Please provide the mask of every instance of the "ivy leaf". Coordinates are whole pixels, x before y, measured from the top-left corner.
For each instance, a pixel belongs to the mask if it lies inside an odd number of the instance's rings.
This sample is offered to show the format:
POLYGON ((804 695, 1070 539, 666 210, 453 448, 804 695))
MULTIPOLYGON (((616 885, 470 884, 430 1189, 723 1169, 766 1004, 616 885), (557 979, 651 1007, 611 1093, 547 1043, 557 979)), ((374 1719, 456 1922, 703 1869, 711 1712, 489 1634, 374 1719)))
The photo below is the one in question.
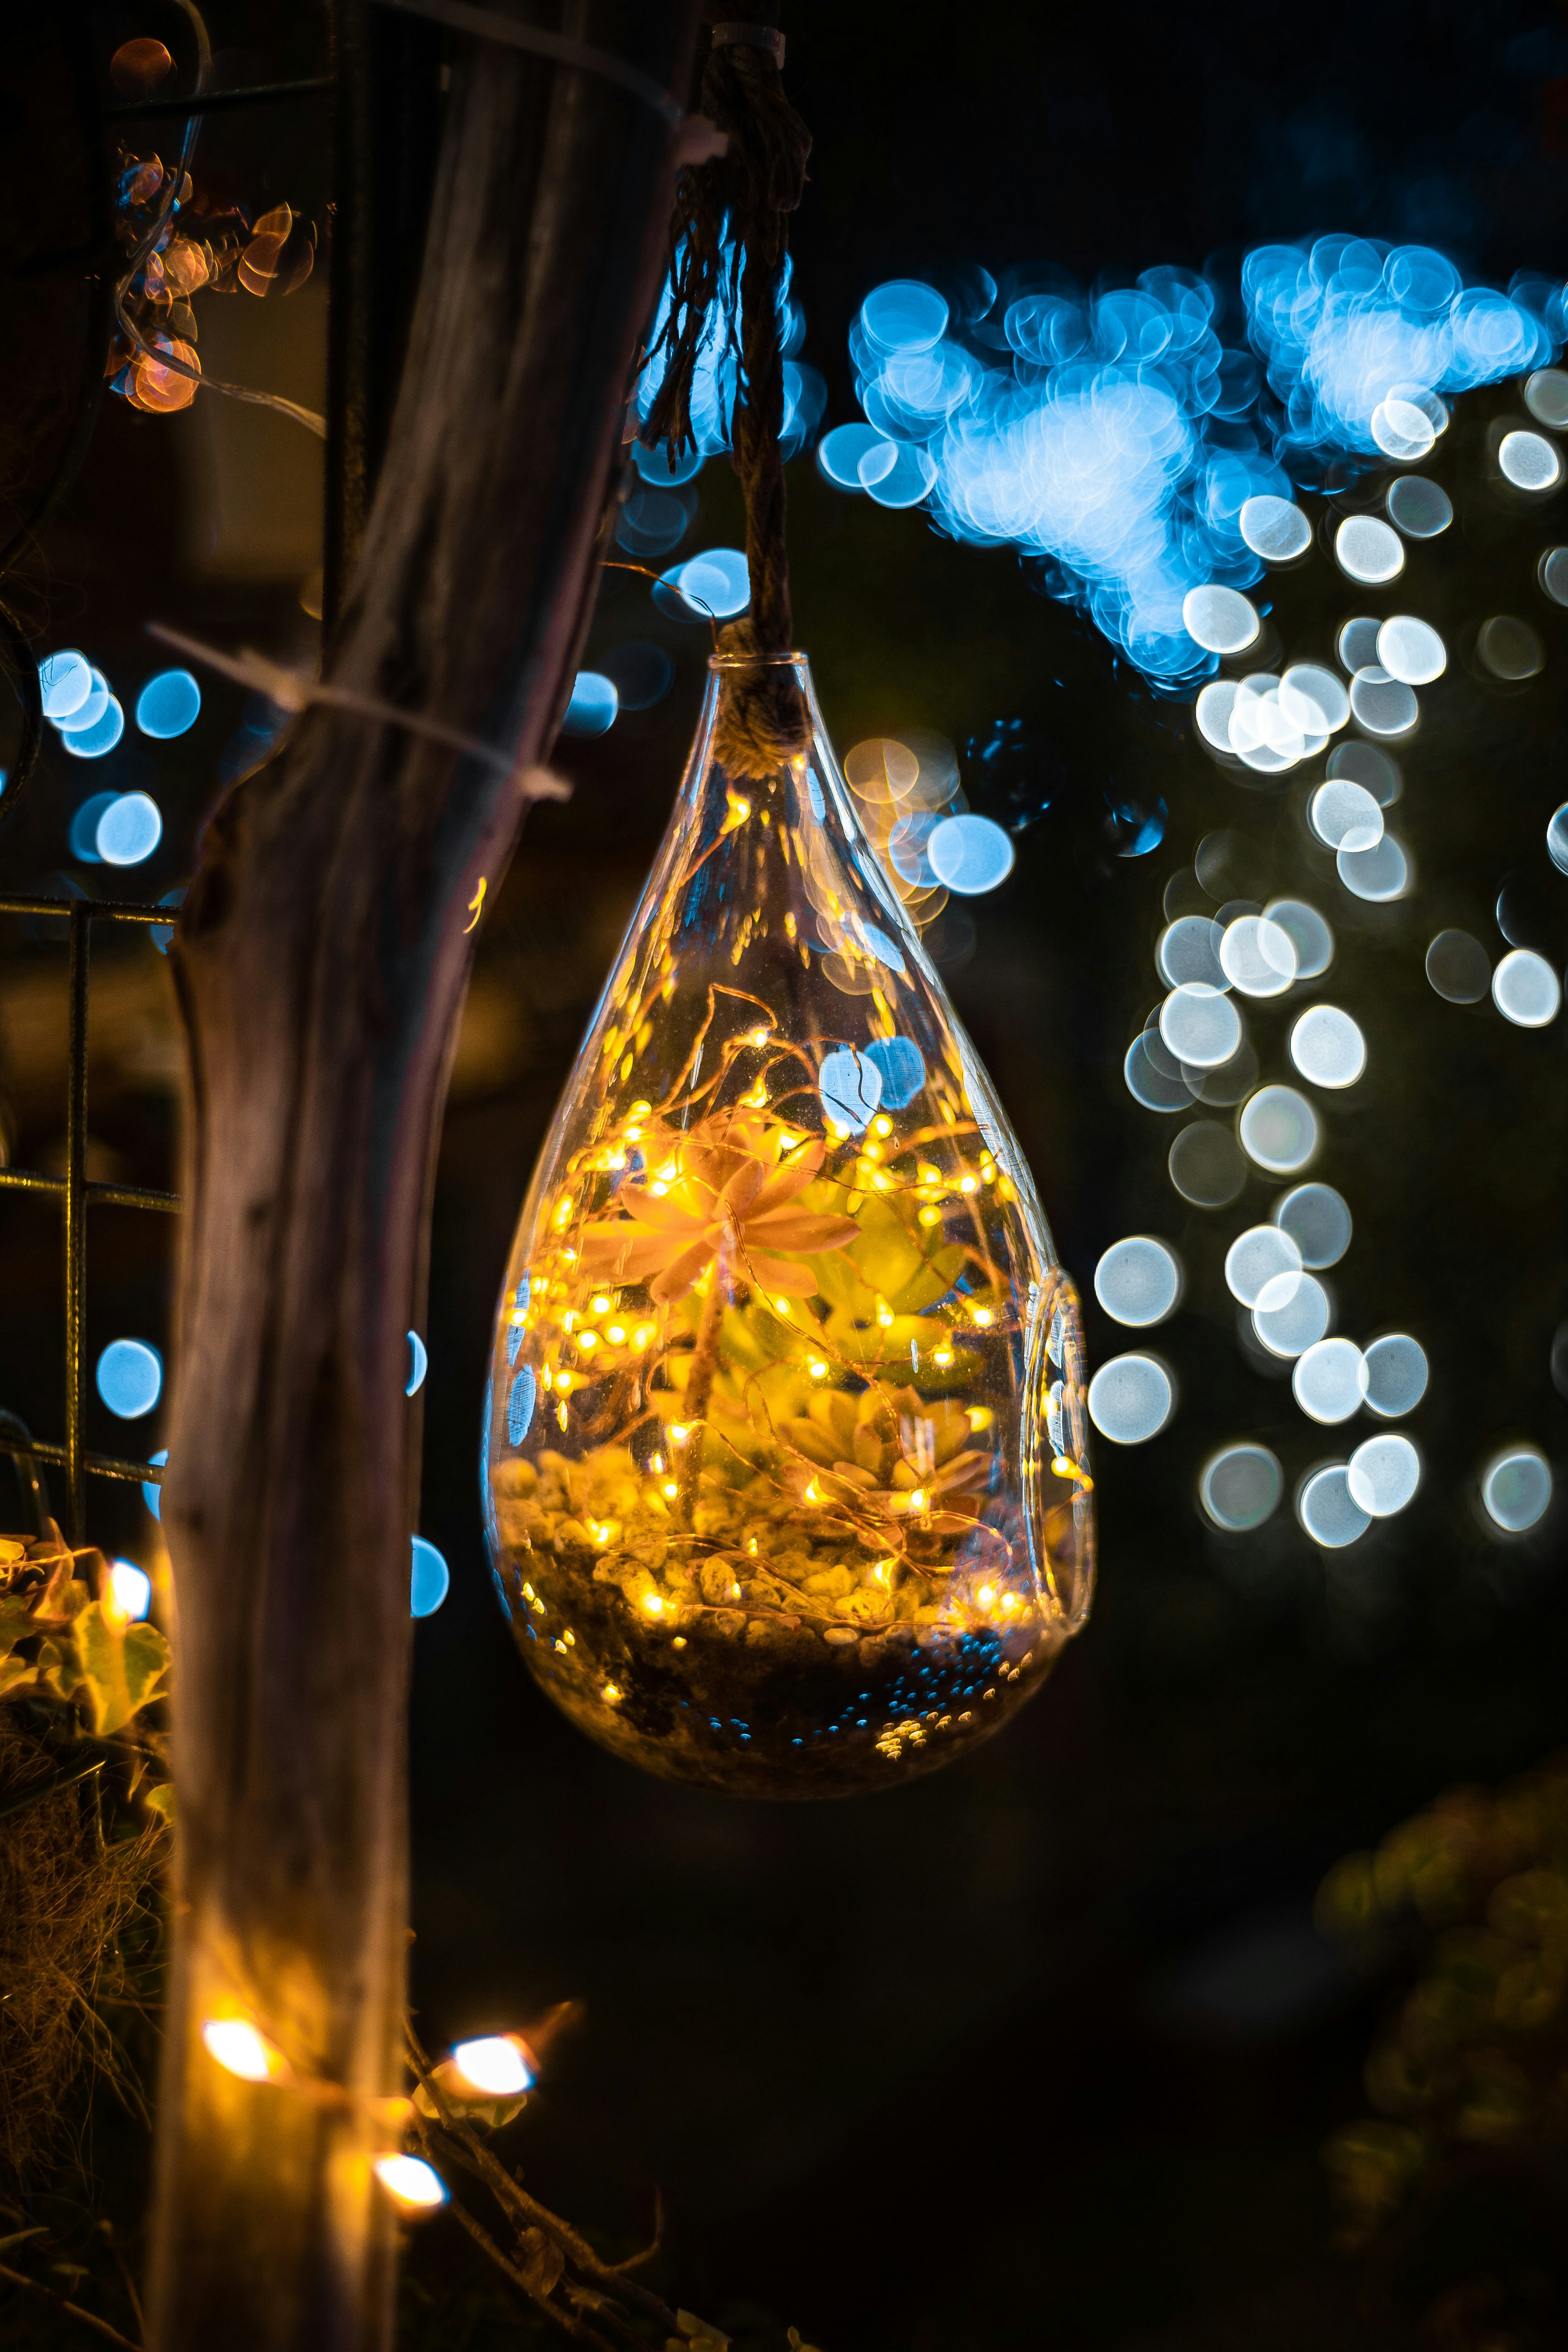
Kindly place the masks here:
POLYGON ((559 2281, 564 2266, 564 2257, 559 2245, 540 2229, 534 2227, 522 2231, 519 2239, 520 2268, 529 2289, 540 2297, 548 2297, 559 2281))
POLYGON ((80 1706, 89 1732, 100 1738, 119 1730, 159 1693, 171 1659, 164 1635, 148 1622, 134 1623, 120 1631, 105 1622, 99 1601, 89 1600, 76 1613, 69 1626, 44 1643, 39 1655, 39 1685, 80 1706))

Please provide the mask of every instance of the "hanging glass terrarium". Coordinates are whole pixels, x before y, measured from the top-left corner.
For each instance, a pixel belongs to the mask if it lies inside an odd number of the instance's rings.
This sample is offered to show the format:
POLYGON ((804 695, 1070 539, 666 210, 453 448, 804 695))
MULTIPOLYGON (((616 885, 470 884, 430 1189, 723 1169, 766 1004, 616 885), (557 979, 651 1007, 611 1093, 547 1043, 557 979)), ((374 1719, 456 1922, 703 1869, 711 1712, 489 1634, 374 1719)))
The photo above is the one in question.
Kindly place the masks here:
POLYGON ((666 837, 538 1163, 517 1230, 498 1313, 486 1430, 486 1522, 497 1584, 530 1669, 559 1706, 603 1745, 657 1773, 750 1796, 826 1796, 897 1783, 974 1746, 1017 1711, 1086 1616, 1094 1561, 1079 1312, 1012 1134, 925 954, 866 841, 824 733, 803 656, 771 662, 714 658, 695 748, 666 837), (796 711, 799 751, 769 761, 746 735, 745 703, 758 691, 796 711))

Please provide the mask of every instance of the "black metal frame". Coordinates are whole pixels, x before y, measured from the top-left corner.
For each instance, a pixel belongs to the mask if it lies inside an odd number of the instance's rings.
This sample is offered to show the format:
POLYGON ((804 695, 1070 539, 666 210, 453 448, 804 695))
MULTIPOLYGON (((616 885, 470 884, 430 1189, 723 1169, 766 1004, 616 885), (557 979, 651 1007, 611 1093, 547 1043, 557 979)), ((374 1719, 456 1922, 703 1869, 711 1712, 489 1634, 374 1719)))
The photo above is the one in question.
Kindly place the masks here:
MULTIPOLYGON (((334 237, 330 313, 325 538, 325 640, 330 635, 384 448, 413 298, 400 263, 410 240, 423 240, 434 186, 444 36, 440 26, 392 15, 374 0, 329 0, 333 72, 326 77, 189 97, 133 101, 100 110, 102 122, 202 114, 335 94, 333 134, 334 237)), ((171 925, 174 910, 130 903, 0 894, 0 913, 59 920, 68 925, 68 1160, 65 1177, 0 1166, 0 1189, 57 1198, 63 1207, 65 1443, 22 1440, 14 1416, 0 1414, 0 1452, 65 1470, 65 1523, 73 1546, 85 1541, 88 1477, 162 1485, 161 1467, 86 1450, 83 1433, 87 1211, 97 1204, 171 1213, 183 1205, 174 1193, 86 1179, 89 949, 94 922, 171 925)), ((94 411, 102 373, 89 367, 94 411)))
POLYGON ((85 1541, 87 1477, 94 1475, 132 1483, 162 1484, 163 1473, 157 1465, 86 1451, 83 1437, 83 1387, 87 1272, 87 1210, 93 1205, 116 1205, 170 1214, 182 1206, 177 1193, 89 1180, 86 1175, 89 939, 94 921, 127 922, 146 928, 172 925, 173 908, 110 901, 0 895, 0 914, 64 920, 68 926, 68 1001, 67 1172, 63 1177, 18 1168, 0 1167, 0 1189, 58 1199, 63 1210, 63 1292, 65 1347, 65 1443, 17 1439, 0 1424, 0 1451, 64 1469, 67 1534, 73 1546, 85 1541))

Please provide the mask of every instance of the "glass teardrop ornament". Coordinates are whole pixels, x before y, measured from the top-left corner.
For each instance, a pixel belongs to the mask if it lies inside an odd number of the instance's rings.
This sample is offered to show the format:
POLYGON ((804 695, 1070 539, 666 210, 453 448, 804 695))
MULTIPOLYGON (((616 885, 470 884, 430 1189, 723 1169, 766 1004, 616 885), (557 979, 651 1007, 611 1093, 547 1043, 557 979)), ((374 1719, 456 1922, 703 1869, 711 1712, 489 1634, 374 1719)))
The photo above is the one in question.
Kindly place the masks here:
POLYGON ((862 829, 823 730, 804 657, 771 664, 714 657, 695 746, 666 836, 532 1178, 499 1305, 486 1429, 486 1519, 497 1583, 529 1669, 567 1716, 616 1754, 664 1776, 754 1797, 821 1797, 894 1785, 971 1748, 1016 1712, 1086 1618, 1094 1547, 1079 1303, 1055 1255, 1030 1176, 978 1060, 862 829), (737 742, 734 711, 762 670, 800 711, 799 751, 771 759, 737 742))

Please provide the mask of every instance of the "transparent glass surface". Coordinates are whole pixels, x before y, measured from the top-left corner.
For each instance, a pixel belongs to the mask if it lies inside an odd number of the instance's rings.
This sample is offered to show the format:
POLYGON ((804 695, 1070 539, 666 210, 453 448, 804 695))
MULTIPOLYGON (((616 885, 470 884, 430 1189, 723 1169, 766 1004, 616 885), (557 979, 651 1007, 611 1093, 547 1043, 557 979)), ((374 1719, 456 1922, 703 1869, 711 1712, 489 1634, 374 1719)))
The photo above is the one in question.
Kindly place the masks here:
POLYGON ((486 1431, 486 1522, 497 1582, 529 1669, 563 1711, 608 1748, 657 1773, 750 1796, 825 1796, 895 1784, 974 1746, 1018 1711, 1084 1620, 1092 1595, 1093 1538, 1079 1303, 1056 1258, 1030 1176, 977 1056, 863 834, 822 728, 804 658, 775 666, 715 658, 696 740, 666 836, 539 1160, 522 1212, 498 1310, 486 1431), (810 746, 763 773, 755 745, 724 766, 727 698, 766 667, 795 680, 810 746))

